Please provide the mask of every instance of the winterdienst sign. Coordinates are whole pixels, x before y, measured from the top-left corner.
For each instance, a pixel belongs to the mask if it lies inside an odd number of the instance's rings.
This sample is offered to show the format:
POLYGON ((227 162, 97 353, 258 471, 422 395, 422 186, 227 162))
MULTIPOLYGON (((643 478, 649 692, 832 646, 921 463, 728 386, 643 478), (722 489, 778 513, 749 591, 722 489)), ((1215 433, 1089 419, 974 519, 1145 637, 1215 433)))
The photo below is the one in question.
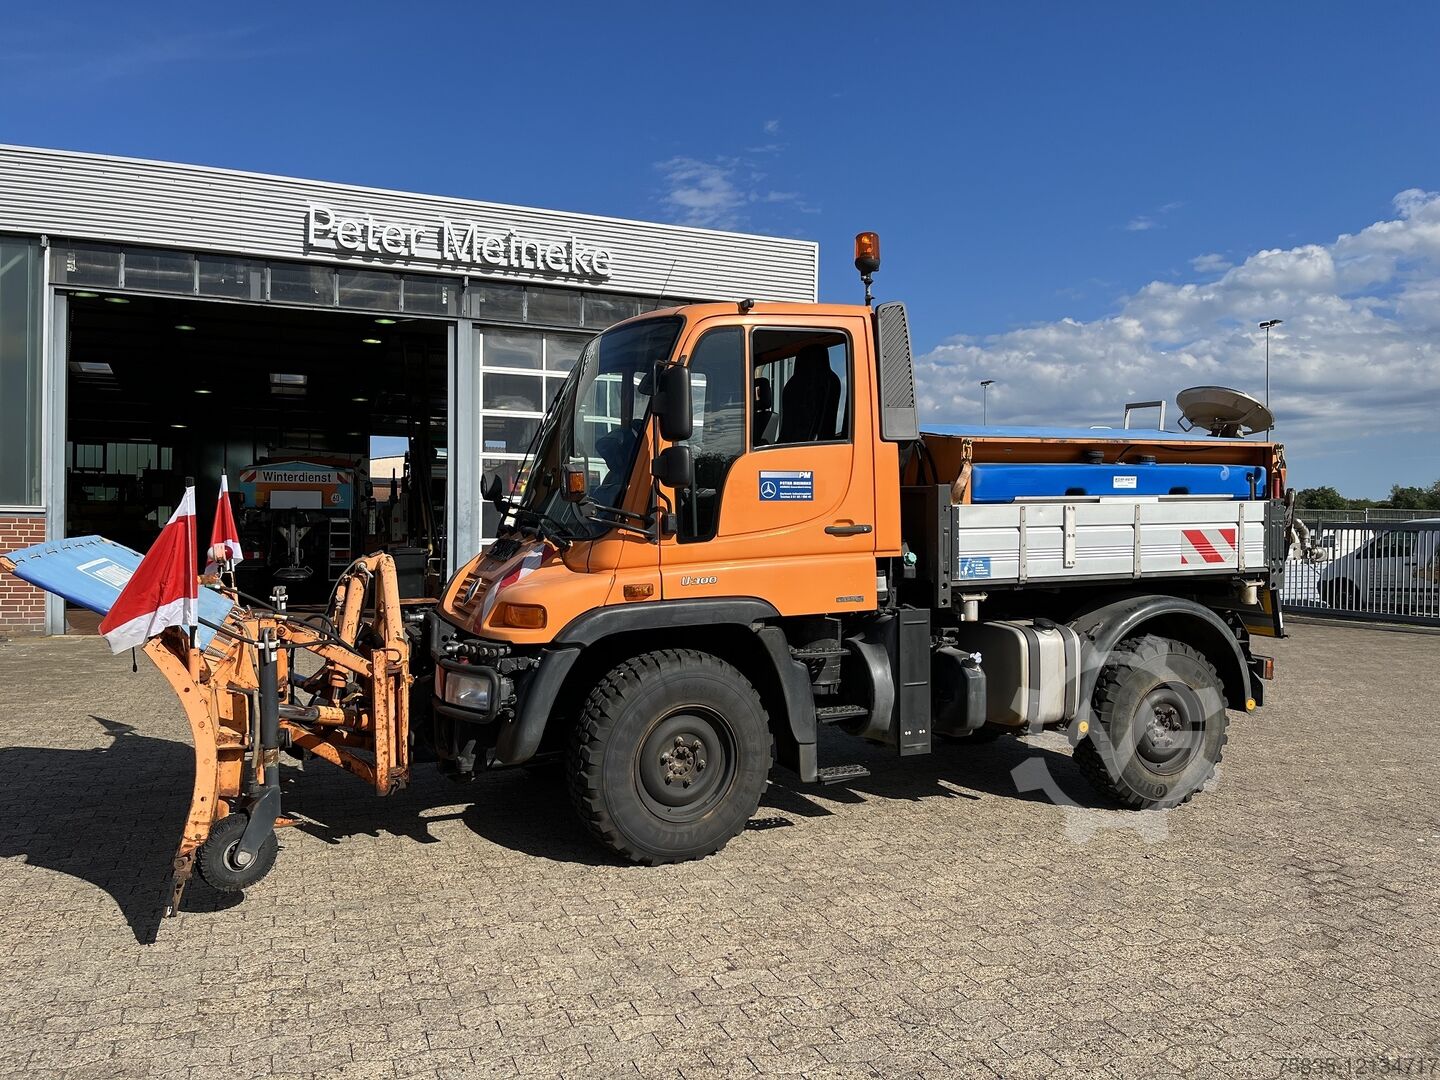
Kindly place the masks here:
POLYGON ((346 216, 323 204, 310 203, 306 212, 306 241, 308 249, 361 256, 432 259, 438 263, 501 271, 532 271, 585 279, 604 280, 611 276, 612 254, 607 248, 589 246, 572 235, 559 242, 525 237, 513 229, 502 232, 484 232, 474 224, 442 218, 437 224, 425 225, 377 220, 372 216, 346 216))

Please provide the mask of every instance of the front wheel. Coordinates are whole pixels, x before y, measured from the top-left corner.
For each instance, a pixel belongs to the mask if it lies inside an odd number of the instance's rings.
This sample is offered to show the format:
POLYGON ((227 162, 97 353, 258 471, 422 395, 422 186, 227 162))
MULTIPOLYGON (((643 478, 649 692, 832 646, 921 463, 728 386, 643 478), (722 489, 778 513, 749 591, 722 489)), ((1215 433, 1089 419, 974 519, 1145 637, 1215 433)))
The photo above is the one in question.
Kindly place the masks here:
POLYGON ((1147 809, 1174 806, 1189 800, 1214 774, 1227 739, 1228 721, 1221 682, 1214 666, 1199 652, 1179 641, 1148 635, 1121 643, 1101 673, 1093 702, 1099 729, 1075 748, 1076 762, 1096 787, 1130 808, 1147 809))
POLYGON ((687 649, 653 651, 622 663, 607 674, 586 700, 569 750, 571 799, 587 828, 600 842, 632 861, 653 865, 700 858, 715 852, 744 828, 762 796, 772 756, 768 718, 752 685, 735 667, 711 655, 687 649))
POLYGON ((273 829, 266 837, 255 856, 244 862, 238 848, 250 819, 246 812, 234 811, 214 824, 207 839, 197 852, 196 867, 202 879, 218 892, 227 893, 240 891, 256 883, 269 873, 275 863, 278 851, 278 843, 273 829))

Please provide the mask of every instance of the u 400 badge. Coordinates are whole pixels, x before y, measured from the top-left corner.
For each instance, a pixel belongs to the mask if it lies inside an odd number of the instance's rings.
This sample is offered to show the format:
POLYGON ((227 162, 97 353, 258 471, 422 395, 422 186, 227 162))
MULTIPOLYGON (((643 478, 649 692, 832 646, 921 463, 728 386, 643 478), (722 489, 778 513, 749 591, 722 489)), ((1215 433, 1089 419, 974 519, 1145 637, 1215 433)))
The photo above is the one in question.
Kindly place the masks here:
POLYGON ((685 575, 681 577, 680 585, 685 586, 689 586, 712 585, 718 583, 718 577, 714 575, 696 576, 685 575))

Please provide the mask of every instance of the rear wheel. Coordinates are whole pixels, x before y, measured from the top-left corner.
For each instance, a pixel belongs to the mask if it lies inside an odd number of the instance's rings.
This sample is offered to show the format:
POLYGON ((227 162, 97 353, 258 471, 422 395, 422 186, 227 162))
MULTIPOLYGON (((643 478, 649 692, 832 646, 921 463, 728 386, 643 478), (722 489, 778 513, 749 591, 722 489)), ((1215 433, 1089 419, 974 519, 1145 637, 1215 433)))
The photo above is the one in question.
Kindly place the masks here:
POLYGON ((767 716, 753 687, 737 669, 712 655, 692 650, 659 650, 625 661, 606 675, 585 701, 570 749, 569 767, 572 802, 593 836, 630 860, 653 865, 699 858, 715 852, 742 830, 756 809, 768 775, 772 744, 767 716))
POLYGON ((1100 675, 1094 701, 1099 730, 1076 747, 1075 759, 1094 786, 1129 807, 1146 809, 1173 806, 1189 800, 1213 775, 1227 740, 1228 722, 1220 677, 1206 658, 1187 644, 1149 635, 1121 643, 1100 675))

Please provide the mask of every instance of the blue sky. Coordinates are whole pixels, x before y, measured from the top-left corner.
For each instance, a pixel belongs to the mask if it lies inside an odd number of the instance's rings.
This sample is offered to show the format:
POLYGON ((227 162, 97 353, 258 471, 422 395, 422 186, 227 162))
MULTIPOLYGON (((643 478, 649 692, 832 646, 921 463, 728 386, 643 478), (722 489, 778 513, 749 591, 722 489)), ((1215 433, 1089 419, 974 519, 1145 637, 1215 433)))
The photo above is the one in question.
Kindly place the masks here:
POLYGON ((910 301, 928 415, 935 419, 977 419, 979 378, 992 378, 991 421, 1118 422, 1122 402, 1213 380, 1260 393, 1264 378, 1258 319, 1286 319, 1274 345, 1272 394, 1297 485, 1331 483, 1356 496, 1440 478, 1440 199, 1439 111, 1440 8, 1429 5, 1212 4, 768 5, 195 5, 74 3, 9 9, 0 34, 0 141, 161 158, 500 201, 815 238, 822 244, 822 299, 858 299, 848 244, 859 228, 881 231, 885 260, 876 292, 910 301))

